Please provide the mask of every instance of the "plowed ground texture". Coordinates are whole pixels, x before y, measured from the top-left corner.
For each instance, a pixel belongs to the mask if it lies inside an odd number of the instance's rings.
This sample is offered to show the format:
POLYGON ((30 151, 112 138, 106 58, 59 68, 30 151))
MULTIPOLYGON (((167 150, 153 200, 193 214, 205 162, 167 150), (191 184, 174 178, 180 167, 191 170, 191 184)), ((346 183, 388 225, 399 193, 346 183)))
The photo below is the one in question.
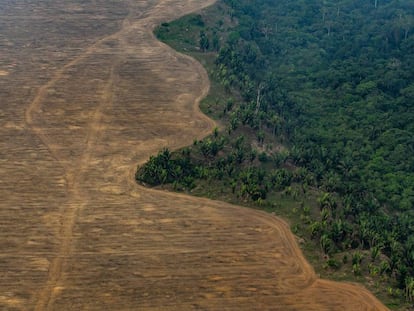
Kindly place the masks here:
POLYGON ((214 0, 104 0, 43 1, 33 0, 0 1, 0 310, 387 310, 368 291, 356 285, 335 283, 318 279, 304 258, 286 223, 271 215, 214 201, 146 189, 136 186, 133 177, 136 166, 163 147, 179 148, 203 137, 213 129, 214 123, 199 112, 198 101, 208 92, 209 84, 205 70, 192 59, 178 54, 155 39, 151 31, 157 25, 212 4, 214 0))

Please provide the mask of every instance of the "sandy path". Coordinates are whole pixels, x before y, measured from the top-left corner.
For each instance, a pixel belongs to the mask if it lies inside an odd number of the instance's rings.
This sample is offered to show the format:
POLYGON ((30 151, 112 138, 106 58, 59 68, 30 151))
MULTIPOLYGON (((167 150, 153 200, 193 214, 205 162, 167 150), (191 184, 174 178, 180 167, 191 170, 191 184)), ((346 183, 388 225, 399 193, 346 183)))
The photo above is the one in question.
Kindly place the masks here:
POLYGON ((219 202, 145 189, 135 185, 133 177, 136 166, 165 145, 176 149, 210 133, 215 123, 199 112, 197 103, 208 91, 209 85, 206 73, 200 64, 188 57, 176 53, 155 39, 151 30, 159 23, 205 7, 215 1, 177 0, 127 1, 56 1, 46 4, 33 0, 21 5, 17 3, 0 5, 0 42, 7 42, 0 65, 14 64, 6 75, 0 75, 0 99, 2 103, 0 137, 0 195, 4 198, 0 203, 0 310, 310 310, 387 310, 369 292, 358 286, 318 280, 303 256, 287 225, 281 220, 268 214, 219 202))

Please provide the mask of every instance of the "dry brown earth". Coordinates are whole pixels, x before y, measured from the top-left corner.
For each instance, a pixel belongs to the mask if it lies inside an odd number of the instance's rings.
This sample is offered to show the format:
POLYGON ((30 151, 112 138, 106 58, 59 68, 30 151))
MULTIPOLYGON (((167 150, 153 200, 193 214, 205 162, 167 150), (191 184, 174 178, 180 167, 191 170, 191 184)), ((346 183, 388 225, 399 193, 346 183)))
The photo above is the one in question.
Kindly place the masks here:
POLYGON ((173 51, 155 40, 151 31, 155 25, 209 5, 215 0, 81 0, 65 1, 11 0, 0 2, 0 265, 0 310, 387 310, 367 291, 359 286, 319 280, 303 257, 288 227, 282 220, 267 214, 218 202, 140 188, 133 181, 135 166, 164 146, 174 148, 186 145, 210 132, 214 123, 199 112, 196 102, 209 91, 206 73, 198 63, 173 51))

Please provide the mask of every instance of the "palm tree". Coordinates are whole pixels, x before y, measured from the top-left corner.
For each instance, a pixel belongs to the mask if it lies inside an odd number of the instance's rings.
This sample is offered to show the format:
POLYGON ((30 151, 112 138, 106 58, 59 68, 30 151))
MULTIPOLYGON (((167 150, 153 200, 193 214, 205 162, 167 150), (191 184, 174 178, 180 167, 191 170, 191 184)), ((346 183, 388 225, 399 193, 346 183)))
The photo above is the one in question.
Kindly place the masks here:
POLYGON ((412 277, 407 277, 405 281, 405 295, 407 300, 411 302, 414 301, 414 278, 412 277))
POLYGON ((327 234, 323 234, 320 239, 320 243, 321 249, 325 254, 327 254, 331 253, 332 249, 332 242, 328 235, 327 234))

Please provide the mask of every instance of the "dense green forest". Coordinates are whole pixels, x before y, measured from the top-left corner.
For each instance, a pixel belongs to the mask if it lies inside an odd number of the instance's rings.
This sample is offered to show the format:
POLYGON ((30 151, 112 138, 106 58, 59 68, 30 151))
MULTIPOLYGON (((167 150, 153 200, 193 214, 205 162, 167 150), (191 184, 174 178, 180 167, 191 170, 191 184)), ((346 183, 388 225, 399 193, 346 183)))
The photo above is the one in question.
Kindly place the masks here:
POLYGON ((347 264, 355 276, 369 276, 385 286, 389 295, 397 299, 413 301, 414 287, 414 2, 391 0, 356 0, 322 1, 224 0, 201 14, 188 16, 178 21, 161 25, 156 31, 159 38, 179 49, 200 59, 208 69, 212 83, 212 92, 203 104, 204 111, 220 121, 223 126, 209 137, 175 153, 165 149, 138 169, 136 177, 139 182, 151 185, 170 184, 176 190, 195 191, 203 187, 204 195, 223 198, 235 202, 251 202, 264 208, 278 210, 287 196, 297 203, 301 220, 298 234, 310 238, 326 255, 326 266, 330 269, 338 269, 347 264))

